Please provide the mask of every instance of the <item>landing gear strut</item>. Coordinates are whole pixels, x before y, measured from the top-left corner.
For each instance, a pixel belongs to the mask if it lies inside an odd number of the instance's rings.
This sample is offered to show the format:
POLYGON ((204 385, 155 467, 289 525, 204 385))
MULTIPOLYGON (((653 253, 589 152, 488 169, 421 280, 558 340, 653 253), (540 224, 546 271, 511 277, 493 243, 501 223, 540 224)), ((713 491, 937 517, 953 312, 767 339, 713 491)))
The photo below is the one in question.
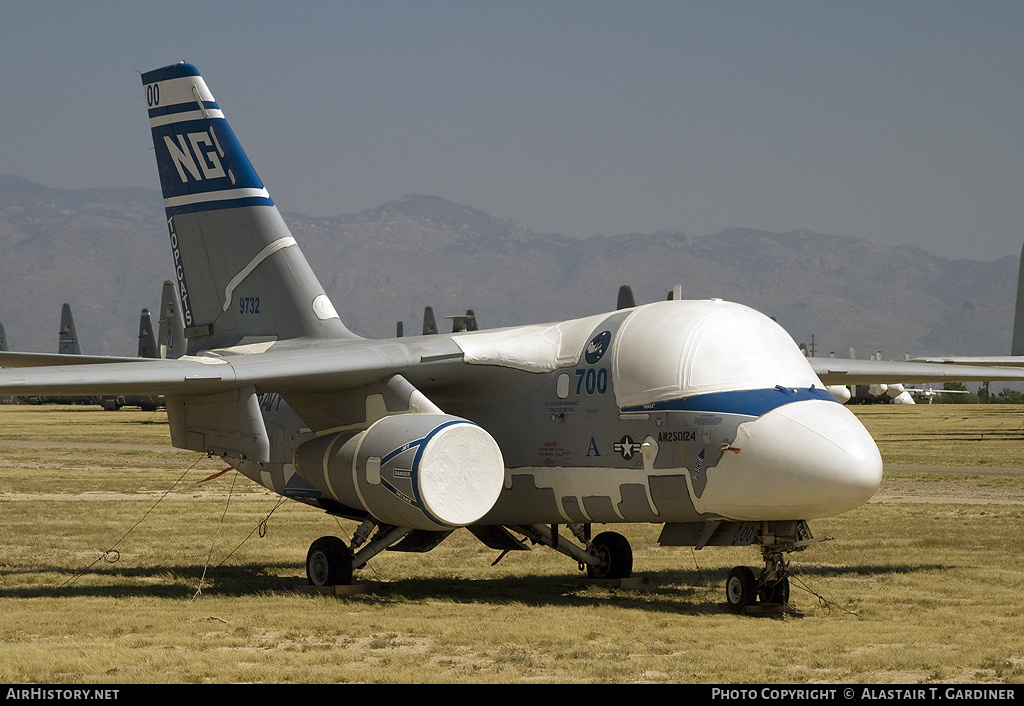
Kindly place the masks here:
POLYGON ((629 541, 623 536, 615 532, 602 532, 590 540, 590 524, 569 524, 568 527, 583 546, 579 546, 558 534, 558 525, 522 525, 512 528, 524 534, 532 542, 550 547, 578 561, 582 570, 585 565, 589 579, 625 579, 632 575, 633 556, 629 541))
POLYGON ((765 566, 756 578, 752 570, 742 566, 732 569, 726 581, 726 596, 729 607, 735 610, 742 611, 758 601, 763 605, 784 606, 789 604, 790 590, 788 563, 783 555, 796 551, 801 551, 818 542, 833 539, 829 536, 819 539, 813 538, 806 522, 765 523, 754 542, 760 546, 765 566))
POLYGON ((380 523, 370 519, 363 522, 354 534, 351 545, 347 545, 342 539, 332 536, 321 537, 312 543, 307 554, 306 568, 309 584, 320 587, 346 585, 352 584, 353 570, 364 567, 369 559, 400 541, 413 530, 409 528, 397 527, 380 523), (360 546, 367 542, 375 529, 376 533, 366 545, 357 551, 360 546))
MULTIPOLYGON (((379 523, 371 518, 364 521, 355 532, 350 545, 338 537, 324 536, 312 543, 307 554, 306 569, 309 584, 320 587, 352 584, 353 570, 364 567, 370 558, 404 540, 404 547, 417 535, 412 529, 379 523)), ((632 576, 633 556, 629 541, 617 532, 603 532, 590 539, 590 524, 568 524, 579 545, 560 535, 557 525, 523 525, 508 528, 521 532, 533 543, 548 546, 576 560, 592 579, 626 579, 632 576)), ((505 540, 511 541, 511 545, 500 545, 505 549, 529 549, 502 528, 497 528, 506 533, 505 540)), ((490 546, 493 533, 477 536, 490 546)), ((433 543, 440 541, 448 533, 427 533, 439 535, 433 543)), ((399 549, 408 551, 417 549, 399 549)))

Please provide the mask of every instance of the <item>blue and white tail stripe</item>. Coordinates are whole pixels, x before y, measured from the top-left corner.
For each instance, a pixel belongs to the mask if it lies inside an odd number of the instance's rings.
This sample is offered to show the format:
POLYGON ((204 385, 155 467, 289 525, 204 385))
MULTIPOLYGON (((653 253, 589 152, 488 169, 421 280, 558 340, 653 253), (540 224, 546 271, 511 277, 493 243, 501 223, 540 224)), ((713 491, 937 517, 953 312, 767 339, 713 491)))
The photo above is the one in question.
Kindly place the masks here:
POLYGON ((246 156, 213 96, 195 66, 182 63, 142 74, 166 211, 169 217, 183 213, 249 206, 274 206, 269 194, 246 156))

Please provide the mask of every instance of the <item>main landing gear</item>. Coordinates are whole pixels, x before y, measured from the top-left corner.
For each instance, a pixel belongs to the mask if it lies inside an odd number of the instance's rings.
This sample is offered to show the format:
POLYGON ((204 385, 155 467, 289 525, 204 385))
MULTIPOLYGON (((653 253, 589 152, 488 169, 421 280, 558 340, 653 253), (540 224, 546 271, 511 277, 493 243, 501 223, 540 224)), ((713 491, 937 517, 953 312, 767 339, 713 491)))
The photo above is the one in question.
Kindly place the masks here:
MULTIPOLYGON (((528 546, 512 535, 511 529, 533 543, 550 547, 576 560, 590 578, 615 580, 629 578, 632 573, 633 557, 629 542, 620 533, 603 532, 590 539, 590 524, 574 524, 568 526, 579 544, 559 534, 557 525, 524 525, 512 527, 473 527, 469 530, 488 546, 501 550, 528 550, 528 546)), ((351 584, 354 570, 365 566, 369 559, 384 550, 427 551, 441 542, 451 532, 427 532, 377 523, 368 518, 357 529, 349 546, 340 538, 330 536, 322 537, 313 542, 307 554, 306 571, 309 584, 321 587, 351 584)))
MULTIPOLYGON (((352 584, 353 570, 364 567, 369 559, 405 538, 412 533, 413 529, 387 525, 368 519, 361 524, 354 534, 351 545, 346 545, 342 539, 332 536, 322 537, 313 542, 307 553, 306 566, 307 579, 310 585, 322 587, 352 584), (374 529, 378 531, 362 550, 357 548, 366 543, 374 529)), ((437 543, 448 533, 428 533, 441 536, 437 543)))
POLYGON ((591 524, 576 523, 567 526, 582 546, 577 545, 559 534, 557 525, 522 525, 511 528, 521 533, 532 542, 550 547, 578 561, 581 568, 585 567, 589 578, 614 580, 630 578, 632 574, 633 557, 631 547, 627 539, 617 532, 603 532, 590 539, 591 524))
POLYGON ((353 566, 352 555, 344 541, 337 537, 331 536, 325 536, 314 541, 308 550, 306 564, 307 577, 310 585, 322 586, 350 585, 352 580, 353 566))
POLYGON ((789 523, 767 523, 753 543, 760 545, 765 566, 757 577, 749 567, 739 566, 731 570, 726 581, 726 597, 729 607, 738 611, 745 611, 758 602, 766 606, 785 606, 789 604, 790 588, 788 563, 784 555, 794 551, 801 551, 820 541, 830 541, 831 537, 814 539, 805 521, 789 523))

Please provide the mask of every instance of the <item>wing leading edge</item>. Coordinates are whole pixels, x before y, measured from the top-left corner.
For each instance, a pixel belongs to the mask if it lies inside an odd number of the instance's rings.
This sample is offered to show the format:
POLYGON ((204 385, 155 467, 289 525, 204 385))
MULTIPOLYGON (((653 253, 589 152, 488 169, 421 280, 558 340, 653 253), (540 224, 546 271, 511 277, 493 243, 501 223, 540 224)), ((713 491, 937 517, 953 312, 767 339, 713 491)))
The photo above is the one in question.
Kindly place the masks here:
MULTIPOLYGON (((456 370, 462 366, 462 352, 444 337, 432 337, 439 340, 418 346, 413 339, 382 341, 321 342, 316 346, 291 346, 265 352, 236 354, 225 350, 172 359, 111 358, 110 362, 30 367, 12 367, 0 370, 0 394, 25 395, 44 395, 56 392, 103 395, 140 394, 174 394, 207 395, 254 386, 258 392, 322 392, 341 391, 375 382, 389 375, 422 367, 438 379, 457 381, 456 370)), ((44 356, 46 361, 63 362, 54 356, 44 356)))
POLYGON ((975 365, 959 365, 948 362, 882 361, 824 358, 807 358, 812 368, 824 385, 860 385, 890 383, 921 383, 955 381, 959 382, 1024 381, 1024 370, 1006 367, 975 365))

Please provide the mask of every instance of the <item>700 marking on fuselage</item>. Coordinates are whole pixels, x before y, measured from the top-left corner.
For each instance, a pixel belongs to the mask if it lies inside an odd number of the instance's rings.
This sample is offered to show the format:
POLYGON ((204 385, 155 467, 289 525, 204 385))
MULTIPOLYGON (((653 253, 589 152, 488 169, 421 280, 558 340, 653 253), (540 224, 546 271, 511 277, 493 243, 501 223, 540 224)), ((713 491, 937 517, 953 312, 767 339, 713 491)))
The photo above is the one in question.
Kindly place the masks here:
POLYGON ((589 368, 587 369, 576 369, 574 372, 577 378, 576 390, 575 391, 577 395, 584 391, 589 395, 597 394, 602 395, 607 392, 608 384, 608 372, 606 368, 589 368))

